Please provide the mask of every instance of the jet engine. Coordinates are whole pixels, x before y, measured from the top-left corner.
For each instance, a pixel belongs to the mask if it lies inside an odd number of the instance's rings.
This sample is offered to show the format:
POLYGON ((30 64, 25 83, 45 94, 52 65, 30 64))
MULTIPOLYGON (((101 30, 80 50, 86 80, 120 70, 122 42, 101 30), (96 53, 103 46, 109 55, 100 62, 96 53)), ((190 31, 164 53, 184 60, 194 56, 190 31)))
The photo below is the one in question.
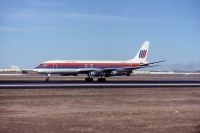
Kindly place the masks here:
POLYGON ((112 76, 120 76, 124 75, 129 76, 131 74, 129 72, 119 71, 113 71, 109 74, 112 76))
POLYGON ((89 76, 96 77, 103 76, 105 75, 101 72, 93 71, 89 73, 89 76))

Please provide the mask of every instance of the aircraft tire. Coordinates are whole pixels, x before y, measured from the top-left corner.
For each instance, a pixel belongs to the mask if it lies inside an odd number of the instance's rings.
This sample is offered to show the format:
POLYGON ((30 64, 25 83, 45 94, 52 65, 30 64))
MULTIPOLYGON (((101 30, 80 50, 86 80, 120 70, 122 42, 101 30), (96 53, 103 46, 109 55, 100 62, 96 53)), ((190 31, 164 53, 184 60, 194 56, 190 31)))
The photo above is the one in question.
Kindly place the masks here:
POLYGON ((46 79, 46 82, 50 81, 49 80, 48 76, 46 79))
POLYGON ((93 82, 93 78, 87 77, 86 79, 85 77, 85 82, 93 82))
POLYGON ((98 78, 98 82, 106 82, 106 78, 98 78))

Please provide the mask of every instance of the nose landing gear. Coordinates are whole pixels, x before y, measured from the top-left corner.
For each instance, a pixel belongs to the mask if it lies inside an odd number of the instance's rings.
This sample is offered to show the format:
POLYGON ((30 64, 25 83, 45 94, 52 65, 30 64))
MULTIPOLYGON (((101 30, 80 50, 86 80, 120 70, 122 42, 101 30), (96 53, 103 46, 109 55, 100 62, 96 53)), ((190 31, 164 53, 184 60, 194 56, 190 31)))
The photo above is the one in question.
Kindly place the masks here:
POLYGON ((50 74, 47 74, 46 78, 46 82, 48 82, 50 79, 50 74))

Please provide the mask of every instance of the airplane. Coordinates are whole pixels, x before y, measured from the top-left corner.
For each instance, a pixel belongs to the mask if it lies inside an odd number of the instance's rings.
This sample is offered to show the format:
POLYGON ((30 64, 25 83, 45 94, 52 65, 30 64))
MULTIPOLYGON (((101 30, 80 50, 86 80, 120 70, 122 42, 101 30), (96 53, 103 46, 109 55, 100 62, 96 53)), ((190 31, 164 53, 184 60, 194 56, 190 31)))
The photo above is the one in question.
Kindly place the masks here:
POLYGON ((147 62, 147 58, 150 42, 146 40, 134 58, 124 61, 100 61, 80 60, 52 60, 43 62, 33 70, 36 71, 36 72, 47 75, 46 80, 47 81, 49 81, 51 73, 52 74, 58 74, 64 76, 68 76, 72 75, 76 76, 79 74, 86 74, 87 76, 85 79, 86 82, 93 82, 93 77, 98 77, 98 82, 104 82, 106 81, 106 77, 115 76, 125 76, 123 75, 129 76, 133 72, 132 71, 137 69, 149 67, 154 67, 158 65, 153 65, 159 63, 166 61, 165 60, 153 62, 147 62))

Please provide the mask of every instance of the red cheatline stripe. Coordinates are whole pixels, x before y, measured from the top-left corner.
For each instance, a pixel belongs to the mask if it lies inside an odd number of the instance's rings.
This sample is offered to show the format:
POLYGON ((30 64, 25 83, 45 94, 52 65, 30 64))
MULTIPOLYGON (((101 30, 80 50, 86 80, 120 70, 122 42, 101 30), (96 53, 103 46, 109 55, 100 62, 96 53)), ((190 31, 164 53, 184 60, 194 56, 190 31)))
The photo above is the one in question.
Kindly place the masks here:
POLYGON ((47 66, 48 67, 85 67, 86 65, 87 64, 88 67, 92 67, 90 66, 95 67, 130 67, 139 66, 139 64, 133 63, 48 63, 47 66))

